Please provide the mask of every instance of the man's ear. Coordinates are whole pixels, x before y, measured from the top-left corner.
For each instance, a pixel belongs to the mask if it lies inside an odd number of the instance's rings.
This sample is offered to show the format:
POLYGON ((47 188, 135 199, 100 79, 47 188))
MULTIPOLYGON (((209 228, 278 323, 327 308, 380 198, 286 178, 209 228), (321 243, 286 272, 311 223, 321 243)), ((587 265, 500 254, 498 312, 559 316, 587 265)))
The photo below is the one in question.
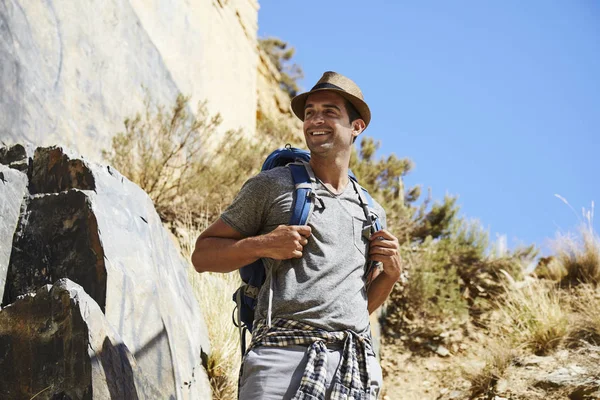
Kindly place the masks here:
POLYGON ((352 123, 352 128, 353 136, 356 137, 361 134, 364 130, 366 126, 364 120, 363 120, 359 118, 359 119, 354 120, 352 123))

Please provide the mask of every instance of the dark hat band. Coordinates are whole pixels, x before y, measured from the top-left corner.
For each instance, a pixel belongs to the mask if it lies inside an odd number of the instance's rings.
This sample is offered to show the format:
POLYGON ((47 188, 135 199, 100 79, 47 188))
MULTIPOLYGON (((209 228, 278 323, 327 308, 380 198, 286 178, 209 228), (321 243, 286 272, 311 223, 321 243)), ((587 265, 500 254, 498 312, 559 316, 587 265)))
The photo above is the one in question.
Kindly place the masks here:
POLYGON ((331 89, 340 90, 346 92, 344 89, 336 85, 329 83, 324 82, 326 83, 321 83, 314 86, 311 90, 311 91, 319 89, 331 89))

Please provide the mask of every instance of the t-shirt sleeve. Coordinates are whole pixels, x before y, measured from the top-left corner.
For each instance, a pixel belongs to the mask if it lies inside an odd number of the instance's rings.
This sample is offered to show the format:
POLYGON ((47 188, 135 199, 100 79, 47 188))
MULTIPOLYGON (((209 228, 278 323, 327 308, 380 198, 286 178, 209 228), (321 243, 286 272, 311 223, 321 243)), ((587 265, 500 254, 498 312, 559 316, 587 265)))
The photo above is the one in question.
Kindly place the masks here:
POLYGON ((245 182, 240 191, 232 202, 221 215, 221 219, 226 223, 246 237, 258 235, 264 223, 267 211, 272 200, 270 199, 269 180, 265 174, 259 174, 245 182))

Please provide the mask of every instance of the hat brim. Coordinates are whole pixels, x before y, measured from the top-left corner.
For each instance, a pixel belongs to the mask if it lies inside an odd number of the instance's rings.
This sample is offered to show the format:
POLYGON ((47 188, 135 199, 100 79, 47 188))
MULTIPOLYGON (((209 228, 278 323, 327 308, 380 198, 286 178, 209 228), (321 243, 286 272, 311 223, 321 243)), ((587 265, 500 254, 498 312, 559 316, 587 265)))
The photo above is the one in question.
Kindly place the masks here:
POLYGON ((343 97, 347 100, 354 106, 365 123, 365 128, 369 125, 371 118, 370 110, 367 104, 361 99, 345 91, 331 88, 322 88, 309 91, 296 96, 291 101, 291 107, 293 112, 300 120, 304 121, 304 111, 307 98, 312 94, 322 91, 331 91, 343 97))

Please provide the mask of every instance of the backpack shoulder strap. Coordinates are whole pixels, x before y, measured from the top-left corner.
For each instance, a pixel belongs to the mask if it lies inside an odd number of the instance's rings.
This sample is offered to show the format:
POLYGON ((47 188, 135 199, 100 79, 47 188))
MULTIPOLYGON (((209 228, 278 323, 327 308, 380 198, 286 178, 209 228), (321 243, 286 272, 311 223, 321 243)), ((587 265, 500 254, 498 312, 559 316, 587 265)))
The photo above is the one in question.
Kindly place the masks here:
POLYGON ((372 233, 381 229, 381 224, 377 216, 374 212, 374 202, 372 198, 366 189, 361 186, 357 181, 354 175, 350 172, 349 176, 352 183, 359 198, 361 206, 363 210, 368 223, 375 229, 372 233))
MULTIPOLYGON (((350 179, 357 193, 366 218, 370 228, 370 233, 372 234, 382 229, 380 220, 374 212, 374 202, 368 191, 359 184, 353 174, 350 174, 350 179)), ((367 283, 366 290, 368 291, 372 282, 372 274, 378 263, 371 260, 367 260, 365 271, 363 277, 367 283)))
POLYGON ((292 208, 292 214, 290 220, 290 225, 305 225, 314 208, 314 199, 316 198, 315 187, 316 178, 309 164, 305 162, 296 162, 288 164, 288 166, 291 172, 295 188, 295 193, 292 208))

